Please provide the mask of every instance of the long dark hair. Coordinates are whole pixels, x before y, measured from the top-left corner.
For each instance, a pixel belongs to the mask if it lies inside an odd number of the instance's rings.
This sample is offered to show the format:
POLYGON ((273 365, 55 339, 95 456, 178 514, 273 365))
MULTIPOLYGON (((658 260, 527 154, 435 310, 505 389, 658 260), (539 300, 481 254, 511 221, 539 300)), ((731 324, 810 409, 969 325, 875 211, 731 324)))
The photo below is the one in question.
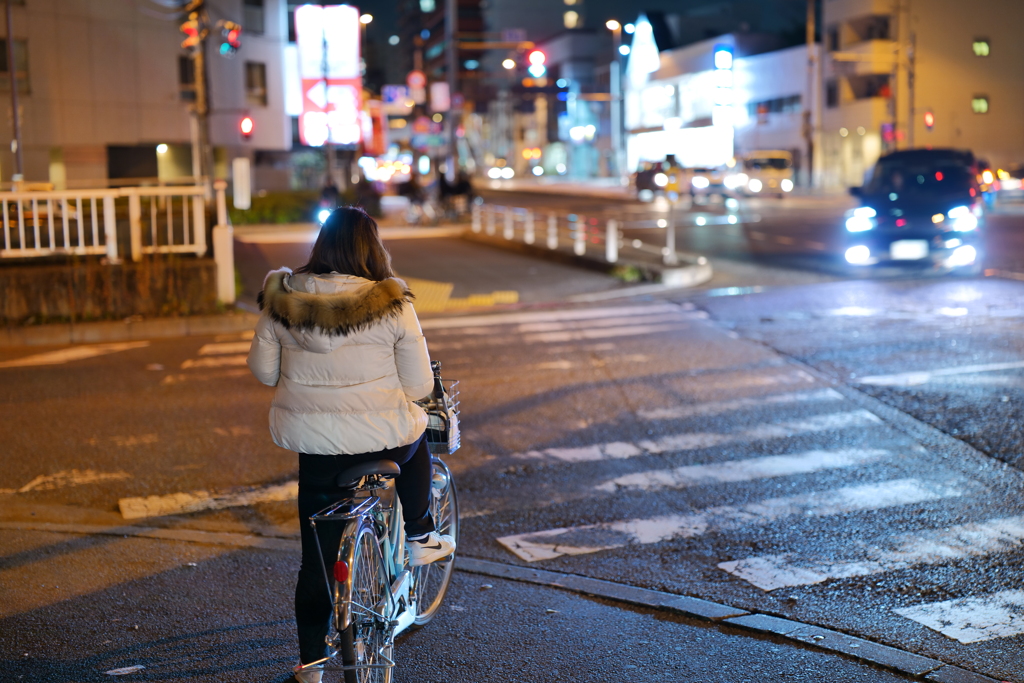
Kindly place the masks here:
POLYGON ((333 211, 321 228, 307 263, 296 270, 295 273, 324 274, 334 272, 362 277, 371 280, 380 281, 394 276, 390 256, 380 238, 376 222, 362 209, 355 207, 342 207, 333 211))

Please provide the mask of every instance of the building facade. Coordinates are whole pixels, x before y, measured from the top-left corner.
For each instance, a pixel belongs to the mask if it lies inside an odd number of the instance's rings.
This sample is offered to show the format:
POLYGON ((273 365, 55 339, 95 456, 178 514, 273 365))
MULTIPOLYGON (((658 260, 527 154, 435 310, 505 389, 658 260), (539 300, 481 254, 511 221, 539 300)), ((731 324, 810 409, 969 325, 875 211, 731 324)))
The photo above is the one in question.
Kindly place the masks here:
POLYGON ((1020 39, 1024 18, 1024 4, 1016 0, 993 0, 981 4, 954 0, 825 0, 823 7, 823 109, 819 184, 832 187, 861 185, 865 171, 886 151, 916 147, 948 147, 968 149, 998 168, 1024 163, 1024 43, 1020 39))
MULTIPOLYGON (((114 2, 107 0, 25 0, 13 6, 13 27, 22 129, 25 180, 51 182, 58 188, 91 186, 110 181, 144 178, 170 180, 193 176, 191 108, 195 97, 195 78, 185 51, 181 47, 180 14, 159 10, 159 5, 141 0, 114 2)), ((225 176, 232 157, 254 155, 256 150, 286 150, 292 148, 291 126, 284 107, 283 53, 288 37, 287 0, 209 0, 211 19, 228 18, 243 25, 242 47, 230 58, 219 56, 220 31, 211 31, 207 53, 210 105, 209 130, 219 176, 225 176), (256 124, 249 139, 243 139, 237 124, 247 114, 256 124)), ((0 132, 0 179, 9 182, 16 166, 11 148, 12 123, 9 105, 0 132)), ((9 72, 0 72, 0 96, 10 97, 9 72)))

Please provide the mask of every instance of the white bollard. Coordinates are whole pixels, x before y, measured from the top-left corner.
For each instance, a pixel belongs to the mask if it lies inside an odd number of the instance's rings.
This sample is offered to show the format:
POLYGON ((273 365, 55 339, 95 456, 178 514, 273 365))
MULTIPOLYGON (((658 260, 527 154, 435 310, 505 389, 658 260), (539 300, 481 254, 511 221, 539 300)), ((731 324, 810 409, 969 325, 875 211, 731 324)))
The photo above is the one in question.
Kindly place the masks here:
POLYGON ((495 234, 495 207, 489 205, 487 213, 486 230, 486 234, 492 236, 495 234))
POLYGON ((618 259, 618 254, 619 240, 617 222, 615 219, 609 219, 606 225, 606 234, 605 238, 606 244, 606 260, 610 263, 616 263, 618 259))
POLYGON ((481 221, 481 209, 480 205, 474 203, 471 210, 472 220, 472 231, 475 233, 480 233, 482 228, 481 221))
POLYGON ((504 219, 503 238, 507 240, 512 240, 514 237, 514 209, 507 207, 504 214, 504 219))
POLYGON ((547 236, 546 245, 548 249, 553 250, 557 249, 558 245, 558 236, 557 217, 552 214, 548 216, 547 229, 547 236))
POLYGON ((678 260, 675 245, 675 227, 674 218, 670 217, 666 229, 666 236, 665 247, 663 251, 663 263, 666 265, 678 265, 678 260))
POLYGON ((581 256, 585 255, 586 249, 586 224, 585 217, 579 216, 575 223, 574 241, 573 250, 576 255, 581 256))
POLYGON ((525 218, 524 235, 524 243, 532 245, 535 241, 535 234, 534 215, 532 211, 528 211, 525 218))

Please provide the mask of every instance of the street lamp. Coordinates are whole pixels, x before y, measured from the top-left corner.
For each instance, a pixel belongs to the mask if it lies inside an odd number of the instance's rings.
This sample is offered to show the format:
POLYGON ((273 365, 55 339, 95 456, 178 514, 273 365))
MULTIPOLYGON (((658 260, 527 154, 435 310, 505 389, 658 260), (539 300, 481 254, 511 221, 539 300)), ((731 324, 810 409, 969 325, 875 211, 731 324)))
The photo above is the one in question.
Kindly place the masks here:
POLYGON ((615 169, 620 178, 620 182, 625 179, 625 170, 622 156, 622 107, 621 58, 623 54, 622 49, 622 25, 616 19, 611 19, 606 22, 606 28, 612 32, 614 49, 612 61, 610 65, 610 91, 612 148, 614 157, 615 169))
POLYGON ((510 58, 506 58, 502 63, 503 68, 507 70, 513 70, 516 66, 516 62, 510 58))
POLYGON ((361 24, 366 25, 372 22, 374 18, 371 14, 365 13, 359 16, 359 20, 361 24))

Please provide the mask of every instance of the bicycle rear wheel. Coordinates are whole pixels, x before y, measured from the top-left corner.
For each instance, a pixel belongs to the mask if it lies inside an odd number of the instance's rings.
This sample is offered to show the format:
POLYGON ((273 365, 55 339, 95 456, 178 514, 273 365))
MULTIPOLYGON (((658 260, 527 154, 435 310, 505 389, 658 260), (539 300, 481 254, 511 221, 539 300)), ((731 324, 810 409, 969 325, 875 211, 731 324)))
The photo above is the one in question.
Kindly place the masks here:
MULTIPOLYGON (((417 600, 417 614, 414 624, 418 628, 430 622, 438 611, 448 588, 454 567, 454 556, 447 559, 413 568, 414 585, 413 589, 417 600)), ((433 458, 432 492, 430 510, 438 534, 451 534, 457 545, 459 526, 457 495, 451 474, 445 463, 438 458, 433 458)))
MULTIPOLYGON (((339 648, 343 664, 347 667, 353 666, 358 668, 344 670, 344 683, 391 683, 394 649, 393 632, 388 620, 390 585, 372 524, 360 524, 354 539, 349 562, 349 571, 351 579, 350 626, 339 634, 339 648)), ((349 555, 343 547, 342 557, 349 555)))

